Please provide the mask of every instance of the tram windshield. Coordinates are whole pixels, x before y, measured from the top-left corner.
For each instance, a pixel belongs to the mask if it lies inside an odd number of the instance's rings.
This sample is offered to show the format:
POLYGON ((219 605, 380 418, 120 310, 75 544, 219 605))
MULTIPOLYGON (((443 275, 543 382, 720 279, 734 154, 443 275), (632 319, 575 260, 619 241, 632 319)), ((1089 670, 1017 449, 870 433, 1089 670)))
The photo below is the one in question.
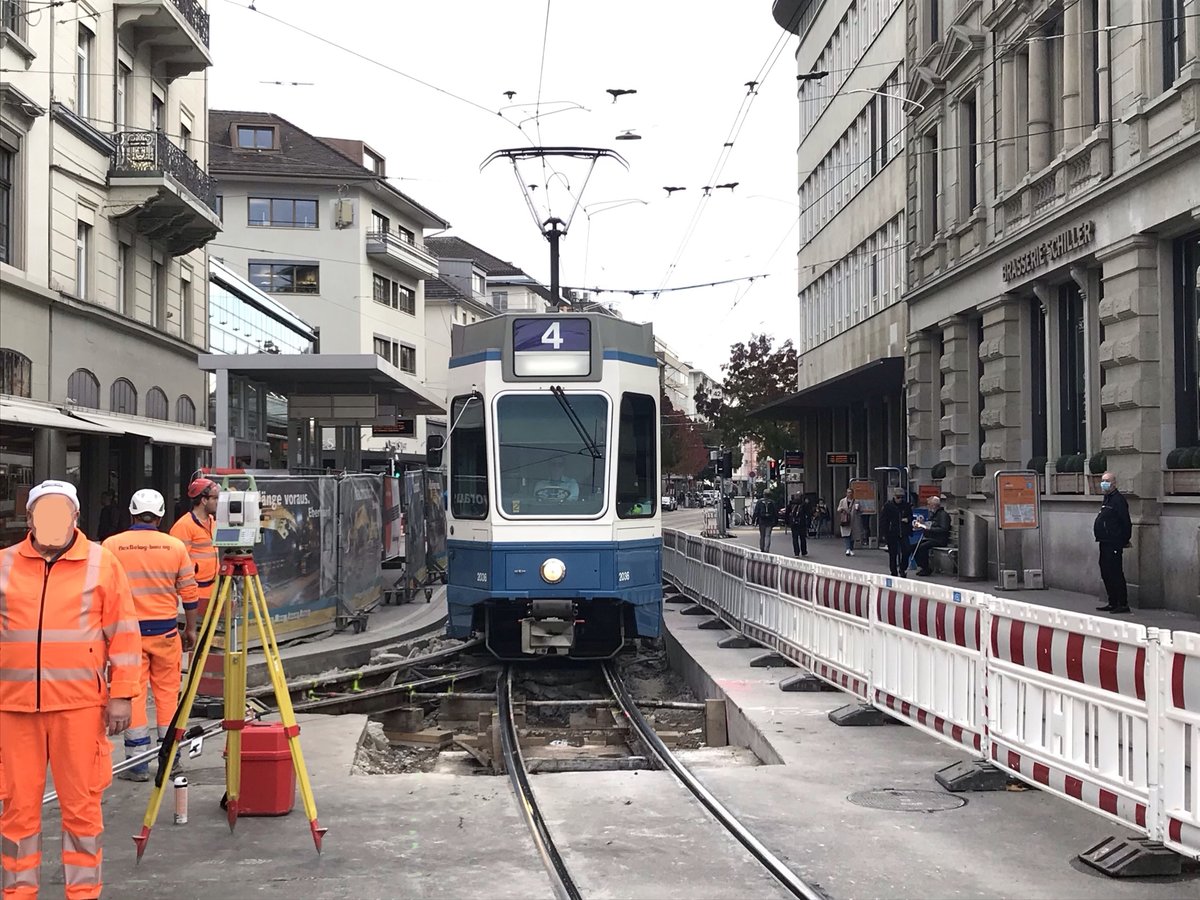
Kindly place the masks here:
POLYGON ((582 516, 599 514, 605 508, 605 484, 609 403, 602 394, 548 393, 544 394, 503 396, 497 402, 497 423, 501 511, 508 516, 582 516))

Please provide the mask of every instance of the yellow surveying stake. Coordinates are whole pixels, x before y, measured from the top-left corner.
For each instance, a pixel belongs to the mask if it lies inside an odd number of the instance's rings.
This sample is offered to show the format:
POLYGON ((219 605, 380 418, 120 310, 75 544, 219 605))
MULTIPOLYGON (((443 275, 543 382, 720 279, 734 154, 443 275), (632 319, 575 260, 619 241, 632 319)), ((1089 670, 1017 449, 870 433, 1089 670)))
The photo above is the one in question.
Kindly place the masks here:
POLYGON ((204 613, 200 639, 190 667, 184 693, 158 754, 158 765, 141 832, 133 837, 139 862, 157 818, 179 745, 187 737, 187 724, 216 634, 218 621, 224 626, 224 728, 226 732, 226 811, 231 832, 237 822, 241 787, 241 736, 246 723, 246 666, 251 624, 255 626, 263 651, 310 829, 318 854, 327 829, 319 825, 315 802, 298 736, 300 729, 296 720, 269 611, 252 550, 259 539, 259 496, 252 476, 248 476, 250 491, 229 491, 227 478, 219 498, 214 544, 224 549, 216 590, 204 613))

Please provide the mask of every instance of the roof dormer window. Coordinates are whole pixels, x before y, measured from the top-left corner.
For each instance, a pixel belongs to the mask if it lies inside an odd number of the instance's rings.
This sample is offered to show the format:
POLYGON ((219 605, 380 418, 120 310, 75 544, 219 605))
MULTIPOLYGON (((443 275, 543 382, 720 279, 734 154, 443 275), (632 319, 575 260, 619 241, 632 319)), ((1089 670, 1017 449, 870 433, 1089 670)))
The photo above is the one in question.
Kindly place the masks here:
POLYGON ((374 174, 381 177, 385 176, 385 158, 364 144, 363 147, 363 166, 374 174))
POLYGON ((278 130, 276 126, 259 124, 238 124, 233 126, 233 145, 236 150, 278 150, 278 130))

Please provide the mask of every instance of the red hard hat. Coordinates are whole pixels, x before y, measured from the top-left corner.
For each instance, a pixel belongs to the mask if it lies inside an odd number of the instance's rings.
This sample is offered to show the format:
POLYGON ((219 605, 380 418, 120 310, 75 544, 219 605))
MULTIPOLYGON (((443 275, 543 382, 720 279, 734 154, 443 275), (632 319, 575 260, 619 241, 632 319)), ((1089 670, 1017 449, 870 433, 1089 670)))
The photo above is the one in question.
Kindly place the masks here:
POLYGON ((188 498, 194 500, 207 494, 212 490, 220 491, 220 489, 216 482, 206 478, 197 478, 189 484, 187 492, 188 498))

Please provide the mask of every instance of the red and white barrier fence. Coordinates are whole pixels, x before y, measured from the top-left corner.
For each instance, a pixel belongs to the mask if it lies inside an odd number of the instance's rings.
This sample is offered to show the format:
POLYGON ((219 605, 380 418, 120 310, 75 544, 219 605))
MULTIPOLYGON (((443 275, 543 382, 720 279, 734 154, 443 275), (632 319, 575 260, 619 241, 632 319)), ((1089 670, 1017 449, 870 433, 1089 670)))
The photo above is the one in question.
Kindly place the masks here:
POLYGON ((1180 853, 1200 859, 1200 634, 1164 631, 1117 620, 1078 614, 946 586, 874 575, 765 554, 673 531, 664 532, 664 575, 685 593, 749 637, 797 661, 825 681, 943 741, 991 761, 997 767, 1162 843, 1180 853))

